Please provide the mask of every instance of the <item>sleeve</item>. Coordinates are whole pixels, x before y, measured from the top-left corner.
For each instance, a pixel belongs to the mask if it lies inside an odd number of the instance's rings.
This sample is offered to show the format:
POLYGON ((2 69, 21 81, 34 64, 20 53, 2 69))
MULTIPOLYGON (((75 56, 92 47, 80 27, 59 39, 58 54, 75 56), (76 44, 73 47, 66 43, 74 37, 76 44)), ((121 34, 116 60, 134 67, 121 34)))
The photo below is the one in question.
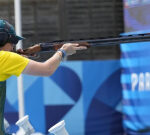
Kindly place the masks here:
POLYGON ((19 76, 23 71, 28 64, 29 63, 29 59, 26 58, 22 56, 15 53, 9 52, 9 55, 6 60, 6 64, 4 64, 5 66, 4 65, 4 70, 7 75, 12 75, 19 76))

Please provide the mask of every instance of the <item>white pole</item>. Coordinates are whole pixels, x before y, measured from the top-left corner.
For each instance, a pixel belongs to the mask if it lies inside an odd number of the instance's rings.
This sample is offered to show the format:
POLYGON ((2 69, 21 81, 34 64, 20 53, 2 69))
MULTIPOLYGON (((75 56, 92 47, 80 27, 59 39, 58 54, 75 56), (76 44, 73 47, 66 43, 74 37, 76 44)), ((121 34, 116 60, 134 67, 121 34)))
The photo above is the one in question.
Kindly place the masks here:
MULTIPOLYGON (((21 0, 14 0, 15 17, 15 24, 16 34, 20 36, 22 36, 22 29, 21 25, 22 27, 21 14, 21 0)), ((22 74, 19 78, 18 76, 18 95, 19 111, 19 119, 23 117, 24 115, 24 96, 23 83, 23 79, 22 74)), ((22 48, 22 41, 19 41, 17 45, 17 49, 22 48)))

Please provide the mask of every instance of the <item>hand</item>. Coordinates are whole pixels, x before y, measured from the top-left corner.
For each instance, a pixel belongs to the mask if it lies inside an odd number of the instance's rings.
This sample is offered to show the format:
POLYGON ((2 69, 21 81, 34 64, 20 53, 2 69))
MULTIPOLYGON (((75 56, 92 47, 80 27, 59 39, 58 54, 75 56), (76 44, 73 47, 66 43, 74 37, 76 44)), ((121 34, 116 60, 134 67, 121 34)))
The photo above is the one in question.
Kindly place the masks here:
POLYGON ((16 52, 22 55, 22 54, 25 55, 29 56, 33 56, 41 50, 41 49, 40 45, 37 44, 33 46, 23 50, 22 49, 18 49, 16 52))
POLYGON ((67 55, 71 55, 76 53, 77 50, 83 50, 87 49, 87 46, 81 46, 77 43, 68 43, 64 44, 61 48, 62 49, 66 52, 67 55))
POLYGON ((28 56, 24 54, 23 48, 22 50, 21 48, 15 51, 14 52, 21 55, 22 56, 28 58, 28 56))
POLYGON ((25 54, 29 55, 33 55, 32 56, 41 51, 41 49, 40 45, 36 44, 36 45, 30 47, 24 50, 23 50, 25 54))

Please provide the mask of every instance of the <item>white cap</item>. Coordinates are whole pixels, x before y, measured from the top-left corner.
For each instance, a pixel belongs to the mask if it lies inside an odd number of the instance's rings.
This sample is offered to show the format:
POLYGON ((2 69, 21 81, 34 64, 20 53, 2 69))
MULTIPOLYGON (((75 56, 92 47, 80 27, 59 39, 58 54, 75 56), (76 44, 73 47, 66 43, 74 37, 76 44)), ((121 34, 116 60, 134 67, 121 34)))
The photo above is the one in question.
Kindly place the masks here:
POLYGON ((65 125, 65 121, 63 120, 61 121, 49 129, 48 132, 53 133, 54 133, 62 129, 62 127, 63 129, 65 125))
POLYGON ((16 125, 20 126, 24 124, 24 122, 26 122, 28 120, 29 116, 27 115, 25 116, 16 122, 16 125))
POLYGON ((33 135, 44 135, 41 133, 35 132, 37 133, 30 134, 33 135))

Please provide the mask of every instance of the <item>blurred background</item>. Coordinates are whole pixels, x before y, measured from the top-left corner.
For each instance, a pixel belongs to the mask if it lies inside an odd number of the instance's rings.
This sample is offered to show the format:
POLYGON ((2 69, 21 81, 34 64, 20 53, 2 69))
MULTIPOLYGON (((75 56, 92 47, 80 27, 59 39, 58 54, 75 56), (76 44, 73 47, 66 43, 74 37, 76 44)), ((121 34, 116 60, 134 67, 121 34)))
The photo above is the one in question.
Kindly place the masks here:
MULTIPOLYGON (((48 128, 65 118, 67 131, 72 135, 123 135, 122 116, 121 109, 122 89, 120 77, 122 72, 122 67, 120 63, 121 53, 120 45, 117 44, 112 46, 96 47, 91 48, 85 51, 77 52, 77 54, 68 57, 66 61, 62 63, 52 77, 44 77, 23 76, 24 84, 25 108, 25 114, 28 114, 31 122, 37 131, 47 133, 48 128)), ((142 31, 150 29, 150 18, 149 16, 150 0, 72 0, 21 0, 22 12, 22 31, 23 35, 26 39, 23 42, 23 48, 26 48, 40 42, 48 42, 58 40, 72 40, 98 38, 109 37, 115 37, 125 32, 130 32, 135 33, 138 31, 142 31)), ((16 77, 11 77, 7 83, 7 98, 5 110, 5 116, 9 123, 13 125, 18 119, 18 108, 17 85, 16 77)), ((14 17, 14 0, 0 0, 0 18, 8 21, 14 25, 15 22, 14 17)), ((53 53, 46 52, 48 53, 41 53, 40 58, 36 61, 43 61, 50 57, 53 53)))
MULTIPOLYGON (((81 39, 96 38, 112 36, 117 36, 123 32, 123 1, 121 0, 80 0, 22 0, 22 30, 23 36, 27 38, 24 42, 24 48, 32 45, 36 43, 48 41, 61 40, 81 39)), ((119 46, 111 46, 113 47, 92 48, 87 51, 83 53, 78 53, 68 58, 70 60, 79 60, 107 59, 112 58, 110 59, 115 59, 119 58, 119 46)), ((0 17, 7 20, 14 25, 14 7, 13 0, 0 0, 1 9, 0 10, 0 17)))

